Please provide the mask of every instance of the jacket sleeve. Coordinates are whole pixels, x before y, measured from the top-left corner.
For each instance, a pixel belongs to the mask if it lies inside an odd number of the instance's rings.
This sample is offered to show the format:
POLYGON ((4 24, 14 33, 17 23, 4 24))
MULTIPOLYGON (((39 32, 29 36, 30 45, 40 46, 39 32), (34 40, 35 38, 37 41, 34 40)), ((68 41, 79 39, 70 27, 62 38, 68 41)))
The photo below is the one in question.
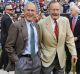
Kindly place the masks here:
POLYGON ((17 29, 15 25, 13 24, 12 23, 9 29, 8 34, 8 35, 5 46, 5 49, 8 53, 9 59, 14 63, 18 60, 18 56, 16 54, 15 47, 17 46, 15 46, 17 35, 17 29))
POLYGON ((73 34, 70 28, 70 24, 68 20, 69 19, 66 19, 67 23, 66 21, 67 25, 66 23, 66 44, 72 56, 73 55, 77 55, 76 49, 75 45, 74 38, 73 34))

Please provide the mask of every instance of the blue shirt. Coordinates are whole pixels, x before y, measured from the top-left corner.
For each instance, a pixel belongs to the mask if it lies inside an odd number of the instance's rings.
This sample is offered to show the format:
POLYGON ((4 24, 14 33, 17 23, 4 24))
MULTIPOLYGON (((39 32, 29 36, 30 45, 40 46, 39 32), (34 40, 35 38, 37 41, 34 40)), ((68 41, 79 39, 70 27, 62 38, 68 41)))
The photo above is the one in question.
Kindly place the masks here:
MULTIPOLYGON (((76 22, 77 22, 78 16, 75 17, 76 18, 76 22)), ((72 22, 74 18, 74 17, 73 17, 72 22)))
MULTIPOLYGON (((27 47, 23 50, 25 50, 23 54, 23 55, 27 54, 31 54, 31 50, 30 46, 31 48, 30 41, 31 37, 30 32, 30 22, 27 22, 26 20, 26 26, 28 30, 28 42, 27 40, 28 44, 27 42, 28 45, 25 46, 27 47)), ((38 51, 38 34, 35 26, 33 25, 34 32, 35 36, 35 53, 39 52, 38 51)))

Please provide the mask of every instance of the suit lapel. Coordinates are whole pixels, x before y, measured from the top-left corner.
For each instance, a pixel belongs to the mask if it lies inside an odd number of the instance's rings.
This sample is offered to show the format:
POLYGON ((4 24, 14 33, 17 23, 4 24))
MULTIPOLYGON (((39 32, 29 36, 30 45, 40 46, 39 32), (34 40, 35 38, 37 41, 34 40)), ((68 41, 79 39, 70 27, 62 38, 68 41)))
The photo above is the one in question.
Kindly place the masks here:
MULTIPOLYGON (((25 20, 26 19, 22 19, 21 24, 21 29, 24 42, 26 45, 26 41, 28 40, 28 33, 27 24, 25 20)), ((33 23, 37 30, 38 38, 39 40, 39 26, 37 24, 33 23)), ((25 45, 24 44, 24 46, 25 46, 25 45)))
POLYGON ((54 38, 56 41, 56 36, 53 30, 51 21, 50 16, 49 16, 46 21, 46 27, 51 34, 54 38))
POLYGON ((57 20, 58 26, 59 27, 58 43, 59 43, 61 37, 62 38, 62 34, 64 30, 64 27, 62 25, 63 24, 63 21, 60 21, 62 20, 59 16, 59 19, 57 20), (61 20, 60 20, 61 19, 61 20))
POLYGON ((39 32, 40 30, 38 24, 35 24, 34 22, 34 26, 35 26, 37 31, 38 37, 39 39, 39 32))
POLYGON ((70 22, 70 26, 72 29, 72 18, 71 16, 69 20, 70 22))
POLYGON ((34 25, 37 31, 38 39, 38 45, 40 41, 40 29, 38 24, 34 23, 34 25))
POLYGON ((27 25, 25 19, 22 19, 21 26, 22 34, 24 41, 28 39, 28 32, 27 25))
POLYGON ((76 24, 74 30, 75 30, 77 26, 79 21, 80 21, 79 19, 79 15, 76 22, 76 24))

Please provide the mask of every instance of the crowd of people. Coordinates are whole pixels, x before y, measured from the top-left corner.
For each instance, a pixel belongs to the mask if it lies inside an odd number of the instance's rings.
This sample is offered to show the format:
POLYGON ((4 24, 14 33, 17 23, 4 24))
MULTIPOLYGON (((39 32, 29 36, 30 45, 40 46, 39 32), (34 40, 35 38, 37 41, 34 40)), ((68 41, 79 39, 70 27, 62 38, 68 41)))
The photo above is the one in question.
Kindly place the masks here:
MULTIPOLYGON (((80 15, 79 17, 80 9, 80 1, 78 0, 40 0, 42 1, 38 3, 33 0, 31 0, 26 3, 27 4, 21 3, 15 3, 3 5, 2 9, 0 4, 0 13, 2 14, 1 19, 1 38, 2 52, 0 58, 0 66, 1 70, 2 68, 7 71, 15 71, 15 74, 51 74, 52 71, 53 73, 54 74, 64 74, 65 71, 65 74, 69 74, 71 70, 72 63, 76 64, 76 73, 79 74, 80 74, 80 15)), ((0 3, 3 4, 3 3, 4 2, 0 3)))

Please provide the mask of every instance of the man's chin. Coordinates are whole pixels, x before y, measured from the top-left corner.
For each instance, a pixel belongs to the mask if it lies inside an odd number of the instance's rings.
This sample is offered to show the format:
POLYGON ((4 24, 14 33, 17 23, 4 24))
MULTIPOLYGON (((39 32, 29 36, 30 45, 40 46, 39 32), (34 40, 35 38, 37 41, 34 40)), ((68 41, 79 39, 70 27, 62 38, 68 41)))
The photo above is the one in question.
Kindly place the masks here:
POLYGON ((28 19, 27 17, 27 21, 31 22, 32 20, 33 19, 28 19))
POLYGON ((57 20, 59 17, 60 16, 52 16, 53 19, 57 20))

